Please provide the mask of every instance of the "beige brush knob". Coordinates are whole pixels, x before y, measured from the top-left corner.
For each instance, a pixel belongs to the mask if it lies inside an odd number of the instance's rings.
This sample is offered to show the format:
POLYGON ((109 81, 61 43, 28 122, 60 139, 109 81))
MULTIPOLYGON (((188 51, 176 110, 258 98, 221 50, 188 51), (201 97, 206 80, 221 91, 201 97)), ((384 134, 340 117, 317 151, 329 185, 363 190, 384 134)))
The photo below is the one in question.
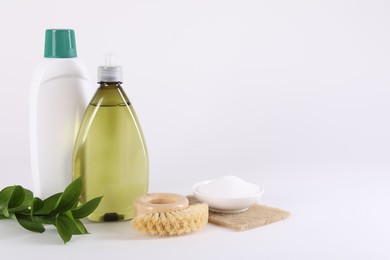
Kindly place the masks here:
POLYGON ((188 199, 184 196, 178 194, 168 193, 151 193, 140 196, 134 202, 135 213, 136 217, 137 217, 153 213, 160 213, 176 211, 185 209, 188 207, 189 203, 188 199))

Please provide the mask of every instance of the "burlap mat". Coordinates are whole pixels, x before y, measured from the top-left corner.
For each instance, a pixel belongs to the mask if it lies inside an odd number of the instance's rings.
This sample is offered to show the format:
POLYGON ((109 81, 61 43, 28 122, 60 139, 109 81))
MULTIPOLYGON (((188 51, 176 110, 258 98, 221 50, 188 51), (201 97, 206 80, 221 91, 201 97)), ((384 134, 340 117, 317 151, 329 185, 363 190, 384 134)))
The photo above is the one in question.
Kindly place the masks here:
MULTIPOLYGON (((237 231, 242 231, 262 226, 283 220, 289 217, 290 213, 283 210, 262 205, 256 204, 247 210, 243 212, 237 213, 220 213, 209 211, 209 223, 215 224, 233 229, 237 231)), ((190 204, 199 203, 193 196, 186 196, 189 200, 190 204)))

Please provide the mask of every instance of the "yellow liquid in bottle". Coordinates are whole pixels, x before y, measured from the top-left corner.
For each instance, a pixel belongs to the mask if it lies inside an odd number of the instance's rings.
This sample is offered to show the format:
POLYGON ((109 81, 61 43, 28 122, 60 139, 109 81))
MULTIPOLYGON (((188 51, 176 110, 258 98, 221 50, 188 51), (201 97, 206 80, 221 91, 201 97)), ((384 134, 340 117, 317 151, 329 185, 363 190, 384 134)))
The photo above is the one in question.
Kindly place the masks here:
POLYGON ((93 221, 113 221, 130 219, 134 217, 133 200, 148 191, 148 155, 142 132, 134 110, 121 88, 116 88, 110 85, 99 90, 86 110, 76 143, 73 161, 73 174, 74 178, 81 176, 83 181, 83 188, 81 196, 81 203, 103 195, 103 199, 98 207, 88 218, 93 221))

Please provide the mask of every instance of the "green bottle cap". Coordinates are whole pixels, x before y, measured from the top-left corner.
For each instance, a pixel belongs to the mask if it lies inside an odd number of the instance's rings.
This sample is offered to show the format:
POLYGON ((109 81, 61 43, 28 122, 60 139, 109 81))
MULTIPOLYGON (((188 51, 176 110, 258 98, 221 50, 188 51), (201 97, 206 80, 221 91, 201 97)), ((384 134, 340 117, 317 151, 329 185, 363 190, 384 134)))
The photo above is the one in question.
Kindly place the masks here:
POLYGON ((45 43, 44 58, 73 58, 77 57, 76 43, 74 30, 68 29, 47 29, 45 36, 45 43))

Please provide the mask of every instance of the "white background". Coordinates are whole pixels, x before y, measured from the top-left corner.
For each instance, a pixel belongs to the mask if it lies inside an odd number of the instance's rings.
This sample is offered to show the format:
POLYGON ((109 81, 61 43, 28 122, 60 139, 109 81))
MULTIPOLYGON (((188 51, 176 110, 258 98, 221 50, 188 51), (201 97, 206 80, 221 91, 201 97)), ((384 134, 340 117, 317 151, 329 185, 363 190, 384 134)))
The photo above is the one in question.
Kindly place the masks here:
POLYGON ((96 79, 96 67, 103 62, 102 54, 115 51, 124 70, 124 87, 140 118, 150 154, 150 192, 165 191, 189 194, 194 182, 231 174, 262 185, 266 190, 260 203, 292 211, 290 219, 261 228, 239 233, 210 225, 198 233, 180 238, 155 239, 135 233, 126 223, 108 224, 88 224, 91 235, 79 237, 64 247, 53 230, 40 235, 21 230, 14 222, 0 222, 0 248, 19 248, 21 243, 27 249, 15 253, 22 255, 37 254, 43 250, 50 256, 55 254, 60 257, 95 254, 97 259, 113 256, 144 259, 153 257, 198 259, 205 258, 235 259, 248 256, 259 256, 265 259, 390 259, 390 173, 390 1, 201 1, 148 1, 3 1, 0 6, 0 81, 0 186, 20 184, 31 188, 28 125, 29 86, 33 70, 43 56, 44 30, 50 28, 75 28, 78 54, 89 70, 92 80, 96 79))

